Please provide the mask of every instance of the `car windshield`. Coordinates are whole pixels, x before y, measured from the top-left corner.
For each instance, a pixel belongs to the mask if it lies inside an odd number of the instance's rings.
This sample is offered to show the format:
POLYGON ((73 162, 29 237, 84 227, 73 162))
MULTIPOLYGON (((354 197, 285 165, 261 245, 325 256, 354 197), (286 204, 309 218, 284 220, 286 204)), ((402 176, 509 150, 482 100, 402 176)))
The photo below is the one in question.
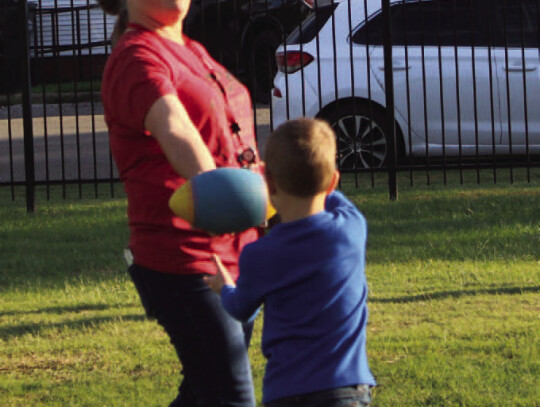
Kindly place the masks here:
POLYGON ((286 45, 291 45, 306 44, 313 40, 321 29, 332 15, 338 4, 332 1, 322 6, 316 7, 311 14, 294 29, 289 35, 286 40, 286 45))

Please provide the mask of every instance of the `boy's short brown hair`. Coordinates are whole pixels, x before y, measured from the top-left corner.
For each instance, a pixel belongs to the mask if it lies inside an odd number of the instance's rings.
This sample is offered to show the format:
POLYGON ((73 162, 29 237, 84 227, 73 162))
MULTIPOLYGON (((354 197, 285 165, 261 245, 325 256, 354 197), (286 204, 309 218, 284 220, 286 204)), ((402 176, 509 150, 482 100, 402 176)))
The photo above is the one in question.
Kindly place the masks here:
POLYGON ((318 119, 302 118, 286 122, 273 131, 267 141, 265 148, 265 162, 267 170, 271 175, 278 187, 288 194, 303 197, 313 196, 326 190, 330 186, 335 169, 336 149, 335 134, 327 123, 318 119))

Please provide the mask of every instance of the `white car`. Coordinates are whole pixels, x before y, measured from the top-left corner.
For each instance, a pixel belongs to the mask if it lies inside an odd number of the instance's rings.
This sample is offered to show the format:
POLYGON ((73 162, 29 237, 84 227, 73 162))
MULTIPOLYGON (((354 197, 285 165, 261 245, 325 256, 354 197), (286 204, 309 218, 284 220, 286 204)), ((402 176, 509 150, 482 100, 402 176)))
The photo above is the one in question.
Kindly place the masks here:
MULTIPOLYGON (((395 115, 398 151, 402 156, 419 157, 471 157, 509 155, 535 155, 540 153, 540 124, 539 5, 537 0, 400 0, 391 2, 395 115)), ((273 128, 288 119, 303 116, 325 118, 337 133, 340 168, 369 168, 384 167, 389 157, 387 134, 384 130, 385 107, 385 72, 381 2, 370 0, 317 0, 316 12, 305 20, 276 51, 278 72, 275 78, 272 99, 273 128)))

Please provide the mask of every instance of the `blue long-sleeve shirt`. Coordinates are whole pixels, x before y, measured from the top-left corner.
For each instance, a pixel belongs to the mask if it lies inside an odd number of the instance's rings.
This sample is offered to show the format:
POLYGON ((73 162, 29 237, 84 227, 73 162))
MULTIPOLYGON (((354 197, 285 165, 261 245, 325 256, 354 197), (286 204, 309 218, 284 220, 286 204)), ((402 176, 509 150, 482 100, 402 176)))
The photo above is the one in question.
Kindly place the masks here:
POLYGON ((276 225, 267 235, 245 247, 240 256, 240 275, 236 287, 224 286, 221 293, 224 307, 236 319, 247 320, 253 317, 259 307, 264 303, 264 315, 262 341, 263 354, 268 359, 263 386, 263 403, 289 396, 358 384, 376 385, 369 368, 366 354, 367 286, 364 272, 367 229, 365 219, 355 206, 339 192, 334 192, 326 198, 325 211, 300 220, 276 225))

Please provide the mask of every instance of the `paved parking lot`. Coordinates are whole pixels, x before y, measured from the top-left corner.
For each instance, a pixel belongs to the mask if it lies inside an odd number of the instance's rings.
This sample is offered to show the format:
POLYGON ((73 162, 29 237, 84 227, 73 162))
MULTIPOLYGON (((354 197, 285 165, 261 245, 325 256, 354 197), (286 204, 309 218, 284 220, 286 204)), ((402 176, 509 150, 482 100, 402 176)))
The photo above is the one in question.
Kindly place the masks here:
MULTIPOLYGON (((109 152, 107 129, 103 117, 103 110, 100 103, 83 102, 76 104, 47 104, 46 109, 41 105, 33 105, 34 152, 36 180, 89 180, 116 177, 117 173, 109 152)), ((0 107, 0 183, 24 181, 24 155, 22 106, 16 105, 9 108, 0 107)), ((268 106, 258 106, 256 117, 256 125, 259 144, 262 148, 270 131, 270 115, 268 106)))

